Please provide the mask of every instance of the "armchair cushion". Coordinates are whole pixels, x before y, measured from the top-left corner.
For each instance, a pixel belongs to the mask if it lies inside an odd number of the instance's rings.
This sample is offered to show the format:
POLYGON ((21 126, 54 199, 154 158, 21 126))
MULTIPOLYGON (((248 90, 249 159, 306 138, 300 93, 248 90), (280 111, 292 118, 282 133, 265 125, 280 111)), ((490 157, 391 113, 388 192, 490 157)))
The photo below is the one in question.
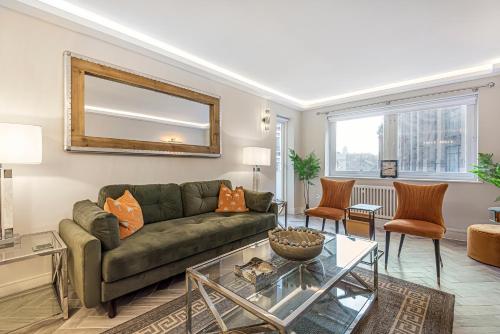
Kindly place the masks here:
POLYGON ((315 207, 313 208, 307 209, 305 212, 306 215, 311 216, 329 219, 332 220, 342 220, 344 217, 344 210, 339 209, 335 208, 325 207, 315 207))
POLYGON ((412 235, 434 239, 443 239, 445 232, 445 228, 437 224, 425 221, 412 219, 398 219, 387 222, 383 227, 386 231, 412 235))
POLYGON ((428 222, 442 226, 444 229, 444 219, 442 213, 442 209, 444 196, 448 186, 447 184, 426 185, 417 185, 398 182, 394 182, 394 186, 397 192, 398 200, 398 204, 394 219, 417 220, 428 222))
POLYGON ((258 192, 244 189, 245 199, 246 205, 250 210, 258 212, 268 212, 272 202, 274 194, 270 192, 258 192))
POLYGON ((75 203, 73 209, 73 221, 76 223, 90 234, 100 240, 103 250, 109 250, 114 249, 120 245, 119 222, 117 217, 110 213, 106 212, 94 203, 89 200, 84 200, 75 203))
POLYGON ((334 208, 342 210, 348 207, 351 194, 353 187, 355 183, 355 180, 339 181, 325 178, 321 178, 321 182, 323 194, 320 202, 319 207, 325 207, 334 208))

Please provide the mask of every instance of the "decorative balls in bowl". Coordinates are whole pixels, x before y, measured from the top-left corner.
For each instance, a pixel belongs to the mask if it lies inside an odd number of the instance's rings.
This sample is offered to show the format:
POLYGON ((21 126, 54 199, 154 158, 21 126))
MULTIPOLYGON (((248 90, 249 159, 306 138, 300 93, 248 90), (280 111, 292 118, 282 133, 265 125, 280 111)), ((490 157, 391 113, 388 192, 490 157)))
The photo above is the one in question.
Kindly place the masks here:
POLYGON ((294 261, 306 261, 314 258, 322 252, 325 236, 319 232, 311 229, 299 228, 293 228, 289 227, 288 229, 281 229, 277 228, 269 231, 268 233, 270 245, 274 252, 283 258, 294 261))

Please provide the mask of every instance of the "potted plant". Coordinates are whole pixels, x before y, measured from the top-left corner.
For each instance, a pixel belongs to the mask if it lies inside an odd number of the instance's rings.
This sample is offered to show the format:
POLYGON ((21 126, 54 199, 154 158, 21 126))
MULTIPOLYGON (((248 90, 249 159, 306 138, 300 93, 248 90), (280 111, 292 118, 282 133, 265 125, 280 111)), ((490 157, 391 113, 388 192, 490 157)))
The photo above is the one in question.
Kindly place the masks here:
POLYGON ((292 149, 290 148, 289 157, 293 164, 294 170, 298 177, 301 182, 302 180, 304 187, 304 196, 306 208, 307 210, 309 207, 309 192, 310 186, 315 184, 311 181, 318 177, 321 168, 319 159, 313 151, 303 158, 302 158, 292 149))
MULTIPOLYGON (((473 166, 471 172, 478 176, 483 181, 494 185, 498 188, 500 188, 500 163, 493 161, 493 154, 487 153, 479 153, 478 158, 478 164, 473 166)), ((495 220, 500 222, 500 212, 496 212, 495 220)), ((498 202, 500 201, 500 196, 498 196, 495 201, 498 202)))

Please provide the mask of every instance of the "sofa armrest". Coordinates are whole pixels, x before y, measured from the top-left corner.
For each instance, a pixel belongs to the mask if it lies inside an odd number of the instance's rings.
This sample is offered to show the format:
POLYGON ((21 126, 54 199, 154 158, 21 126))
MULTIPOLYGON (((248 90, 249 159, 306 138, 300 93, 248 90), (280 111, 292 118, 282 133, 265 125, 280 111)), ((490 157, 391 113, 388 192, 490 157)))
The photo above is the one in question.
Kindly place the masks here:
POLYGON ((73 221, 89 233, 99 239, 104 250, 110 250, 120 246, 119 227, 119 222, 117 217, 110 213, 105 211, 96 204, 88 200, 84 200, 75 203, 73 209, 73 221))
POLYGON ((59 234, 68 247, 68 272, 71 283, 75 291, 85 307, 94 307, 101 303, 101 244, 99 240, 86 231, 72 220, 66 219, 60 222, 59 227, 59 234))

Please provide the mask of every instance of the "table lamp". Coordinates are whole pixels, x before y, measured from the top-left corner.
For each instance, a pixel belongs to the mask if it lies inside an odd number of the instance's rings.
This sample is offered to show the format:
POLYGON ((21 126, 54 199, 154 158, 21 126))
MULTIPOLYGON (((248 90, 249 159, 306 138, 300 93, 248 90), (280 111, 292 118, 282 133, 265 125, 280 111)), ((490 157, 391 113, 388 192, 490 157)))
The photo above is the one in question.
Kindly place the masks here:
POLYGON ((13 200, 12 169, 7 169, 3 168, 2 164, 40 164, 42 160, 42 130, 40 126, 26 125, 22 124, 0 123, 0 248, 14 246, 15 240, 13 221, 13 200))
POLYGON ((259 190, 260 176, 260 166, 270 166, 271 151, 269 148, 255 147, 245 147, 243 150, 243 164, 255 166, 253 168, 253 184, 252 188, 255 192, 259 190))

